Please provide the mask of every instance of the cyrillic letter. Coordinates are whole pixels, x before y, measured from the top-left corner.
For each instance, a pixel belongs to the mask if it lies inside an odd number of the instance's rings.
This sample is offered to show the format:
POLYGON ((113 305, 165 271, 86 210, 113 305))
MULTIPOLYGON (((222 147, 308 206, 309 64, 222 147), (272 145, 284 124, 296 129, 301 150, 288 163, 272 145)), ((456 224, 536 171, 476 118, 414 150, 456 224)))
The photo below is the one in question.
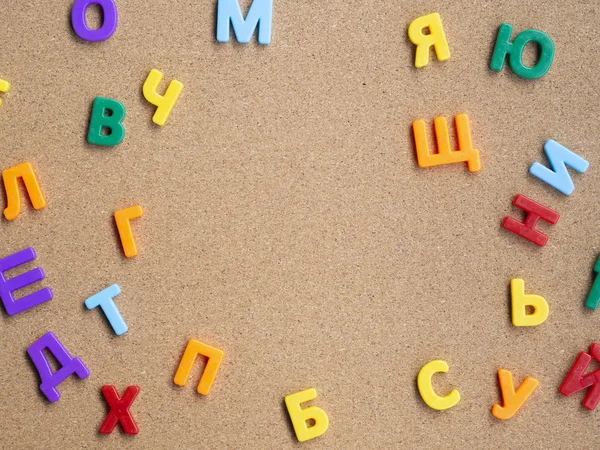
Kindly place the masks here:
MULTIPOLYGON (((0 79, 0 92, 4 93, 8 92, 10 88, 10 84, 8 81, 0 79)), ((0 100, 0 105, 2 105, 2 100, 0 100)))
POLYGON ((41 380, 40 389, 50 402, 56 402, 61 396, 56 387, 72 374, 76 374, 81 379, 85 379, 91 374, 80 358, 72 358, 70 354, 58 339, 52 332, 48 332, 31 345, 27 350, 29 355, 39 374, 41 380), (45 348, 54 356, 61 366, 61 368, 53 373, 49 362, 43 353, 45 348))
POLYGON ((503 406, 495 403, 492 408, 492 414, 497 418, 503 420, 507 420, 514 416, 537 387, 539 383, 537 379, 527 376, 515 393, 512 375, 508 370, 498 369, 498 377, 503 399, 503 406))
POLYGON ((541 232, 535 229, 537 222, 541 219, 551 224, 556 224, 560 217, 558 213, 534 201, 523 195, 519 194, 514 199, 513 204, 528 213, 524 222, 522 223, 511 217, 505 217, 502 223, 503 228, 516 234, 534 243, 539 246, 545 246, 548 240, 548 236, 541 232))
POLYGON ((146 100, 157 107, 157 109, 152 119, 154 123, 160 126, 164 126, 175 104, 181 93, 184 86, 182 83, 176 80, 172 80, 163 96, 161 96, 156 92, 159 84, 163 78, 163 74, 159 71, 155 69, 152 69, 143 85, 143 94, 146 100))
POLYGON ((217 372, 224 355, 223 351, 209 346, 191 338, 188 343, 174 378, 174 383, 179 386, 184 386, 189 378, 192 367, 198 355, 204 356, 208 358, 205 368, 197 388, 198 393, 204 395, 208 395, 217 372))
POLYGON ((86 309, 92 309, 100 306, 103 312, 108 320, 116 335, 121 335, 127 332, 128 328, 116 305, 113 300, 121 291, 118 284, 113 284, 113 285, 90 297, 85 302, 86 309))
POLYGON ((600 361, 600 344, 592 343, 590 347, 590 354, 583 352, 579 353, 577 358, 560 387, 559 392, 565 396, 569 396, 580 391, 591 387, 582 403, 584 407, 590 410, 594 410, 600 401, 600 368, 594 371, 584 375, 593 357, 596 361, 600 361))
POLYGON ((512 43, 510 41, 512 30, 511 24, 502 23, 499 28, 495 48, 490 65, 491 69, 498 72, 503 69, 506 56, 509 55, 509 64, 514 73, 523 78, 532 79, 539 78, 546 74, 552 65, 554 54, 554 43, 548 35, 538 30, 526 30, 518 34, 512 43), (534 67, 528 67, 523 64, 522 55, 525 47, 529 42, 533 42, 537 43, 540 49, 540 53, 538 61, 534 67))
POLYGON ((75 32, 81 39, 88 41, 103 41, 111 37, 114 33, 116 29, 118 20, 118 14, 116 5, 114 0, 75 0, 72 10, 72 25, 75 32), (86 19, 86 12, 88 7, 93 4, 98 4, 102 10, 103 16, 103 24, 99 29, 93 30, 88 27, 86 19))
POLYGON ((450 146, 450 142, 447 123, 445 117, 438 117, 434 119, 434 128, 437 141, 438 153, 431 153, 429 149, 426 131, 426 126, 424 120, 417 120, 413 122, 413 127, 417 156, 418 165, 423 168, 428 167, 463 162, 467 162, 469 171, 474 172, 479 171, 481 167, 479 156, 479 150, 473 149, 468 116, 465 114, 460 114, 455 117, 456 128, 458 138, 459 150, 455 151, 451 151, 450 146))
POLYGON ((30 198, 33 208, 37 210, 44 208, 46 206, 46 202, 35 174, 32 166, 29 162, 25 162, 5 170, 2 173, 7 199, 7 206, 4 212, 5 218, 10 221, 18 217, 21 211, 21 204, 18 185, 18 179, 22 178, 27 192, 30 198))
MULTIPOLYGON (((596 275, 596 276, 591 289, 588 295, 585 305, 588 308, 592 310, 596 310, 600 304, 600 276, 596 275)), ((594 267, 594 271, 596 274, 600 273, 600 257, 598 257, 594 267)))
POLYGON ((545 152, 552 168, 552 170, 535 161, 530 168, 530 173, 566 195, 570 195, 574 189, 574 185, 566 167, 567 165, 580 173, 584 173, 589 168, 589 162, 579 156, 553 140, 548 140, 544 146, 545 152))
POLYGON ((32 248, 27 248, 18 252, 8 256, 0 260, 0 297, 9 316, 12 316, 50 300, 54 297, 51 288, 43 288, 37 291, 27 295, 17 300, 14 295, 13 292, 44 279, 45 275, 41 268, 37 268, 19 275, 10 279, 6 279, 5 272, 28 262, 36 259, 36 251, 32 248))
POLYGON ((443 28, 440 15, 436 12, 428 15, 417 18, 409 25, 408 32, 409 38, 413 44, 417 46, 415 58, 415 67, 420 68, 426 66, 429 61, 430 46, 434 47, 438 60, 444 61, 450 58, 450 52, 443 28), (429 33, 424 35, 423 29, 428 28, 429 33))
POLYGON ((298 441, 303 442, 320 436, 327 431, 329 423, 328 416, 324 410, 316 406, 312 406, 302 409, 300 404, 317 398, 317 394, 316 389, 311 388, 285 397, 285 403, 298 440, 298 441), (307 420, 314 420, 314 425, 308 427, 307 420))
POLYGON ((217 41, 223 43, 229 41, 230 32, 229 25, 231 22, 237 41, 244 44, 249 43, 255 30, 258 26, 258 42, 264 45, 269 44, 271 40, 272 18, 272 0, 253 0, 245 20, 244 20, 238 0, 218 0, 217 23, 217 41))
POLYGON ((122 122, 125 116, 125 108, 121 103, 115 100, 101 97, 96 97, 93 104, 90 120, 88 136, 88 143, 103 146, 113 146, 119 144, 123 139, 125 134, 125 130, 122 122), (107 129, 109 134, 102 134, 103 129, 107 129))
POLYGON ((110 409, 106 417, 99 430, 100 434, 110 434, 119 422, 123 430, 127 434, 138 434, 139 430, 129 409, 135 399, 140 391, 140 387, 133 385, 127 387, 121 399, 119 396, 116 387, 112 385, 103 385, 101 390, 110 409))
POLYGON ((437 395, 432 386, 431 377, 436 373, 443 373, 448 372, 449 368, 448 364, 442 360, 434 360, 423 366, 419 372, 417 382, 420 394, 425 403, 430 407, 437 410, 443 410, 448 409, 456 405, 460 400, 460 394, 455 388, 447 395, 443 397, 437 395))
POLYGON ((514 326, 536 326, 541 324, 547 319, 549 312, 549 307, 547 301, 542 297, 538 295, 528 294, 526 295, 524 291, 524 279, 511 279, 512 322, 514 326), (532 314, 527 314, 526 309, 527 305, 533 307, 534 311, 532 314))
POLYGON ((116 211, 114 214, 116 224, 119 234, 125 256, 129 258, 136 256, 138 252, 133 235, 130 220, 142 217, 143 215, 143 208, 139 205, 116 211))

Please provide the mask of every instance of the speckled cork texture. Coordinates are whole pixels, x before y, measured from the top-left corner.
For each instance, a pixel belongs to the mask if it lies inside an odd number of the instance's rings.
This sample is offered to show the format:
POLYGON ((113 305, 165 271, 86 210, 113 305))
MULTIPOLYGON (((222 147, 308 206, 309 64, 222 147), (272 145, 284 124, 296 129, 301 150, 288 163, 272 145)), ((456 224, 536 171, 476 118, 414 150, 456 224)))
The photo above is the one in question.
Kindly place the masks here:
POLYGON ((600 314, 584 308, 600 246, 599 71, 600 7, 596 1, 354 1, 306 2, 275 0, 271 45, 215 42, 216 2, 118 0, 119 23, 115 34, 103 43, 82 43, 70 27, 71 1, 5 2, 0 20, 0 77, 12 83, 9 93, 0 94, 0 170, 30 160, 49 204, 38 212, 27 206, 14 222, 0 221, 0 257, 34 246, 39 258, 22 269, 42 268, 55 299, 13 317, 0 312, 0 447, 8 449, 292 449, 408 449, 419 448, 578 449, 599 447, 598 414, 581 407, 584 392, 565 398, 557 390, 577 354, 599 339, 600 314), (469 115, 474 147, 480 151, 482 171, 471 174, 463 164, 420 169, 416 163, 411 121, 444 115, 450 123, 459 112, 469 115), (519 79, 507 67, 499 74, 488 69, 499 24, 512 23, 515 33, 530 28, 545 31, 555 41, 555 60, 548 74, 537 80, 519 79), (49 330, 91 370, 87 380, 69 379, 60 386, 61 400, 51 405, 39 392, 39 379, 26 353, 27 347, 49 330), (534 160, 547 165, 542 144, 552 138, 591 162, 586 174, 572 173, 576 191, 569 198, 527 173, 534 160), (433 12, 441 15, 452 58, 415 70, 406 28, 414 18, 433 12), (504 216, 523 217, 511 202, 519 192, 561 213, 559 223, 538 225, 551 238, 542 249, 500 228, 504 216), (185 388, 174 385, 173 377, 190 337, 226 352, 208 397, 196 394, 200 363, 185 388), (324 436, 299 444, 282 401, 286 395, 313 387, 319 392, 313 404, 326 410, 331 424, 324 436), (126 107, 125 139, 115 148, 91 147, 86 139, 92 102, 96 96, 116 99, 126 107), (142 387, 131 409, 141 432, 136 436, 97 433, 108 411, 99 389, 105 384, 142 387), (526 292, 542 295, 551 307, 547 321, 536 328, 513 328, 510 315, 509 279, 524 278, 526 292), (496 375, 500 367, 511 371, 517 386, 528 375, 541 384, 514 418, 502 423, 491 415, 491 406, 501 400, 496 375), (163 89, 174 78, 186 85, 164 128, 151 123, 155 108, 143 99, 141 86, 152 67, 164 73, 163 89), (425 406, 418 393, 415 379, 421 366, 434 359, 447 360, 451 370, 433 380, 440 395, 458 388, 462 398, 456 407, 440 413, 425 406), (122 288, 116 302, 130 330, 118 338, 98 310, 87 311, 84 299, 115 283, 122 288), (124 259, 113 218, 113 211, 140 204, 145 215, 132 224, 139 255, 124 259))

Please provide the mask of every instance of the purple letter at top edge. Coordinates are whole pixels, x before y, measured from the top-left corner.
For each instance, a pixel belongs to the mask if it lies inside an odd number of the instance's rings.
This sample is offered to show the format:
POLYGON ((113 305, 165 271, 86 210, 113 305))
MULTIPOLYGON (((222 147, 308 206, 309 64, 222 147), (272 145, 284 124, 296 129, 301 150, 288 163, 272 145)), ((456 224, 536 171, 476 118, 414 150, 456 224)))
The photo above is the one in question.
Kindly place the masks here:
POLYGON ((116 5, 114 0, 75 0, 72 10, 72 25, 75 32, 81 39, 94 42, 106 40, 112 36, 116 30, 118 19, 118 14, 116 5), (103 12, 103 24, 99 29, 93 30, 88 27, 86 17, 87 8, 92 4, 96 4, 100 6, 103 12))

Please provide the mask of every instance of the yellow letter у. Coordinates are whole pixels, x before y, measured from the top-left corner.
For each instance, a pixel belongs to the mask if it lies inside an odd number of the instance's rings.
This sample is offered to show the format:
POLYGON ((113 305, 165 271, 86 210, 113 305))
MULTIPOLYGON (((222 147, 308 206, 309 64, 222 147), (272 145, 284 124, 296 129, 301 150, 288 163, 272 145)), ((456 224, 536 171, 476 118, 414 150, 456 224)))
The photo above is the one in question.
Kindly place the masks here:
POLYGON ((511 279, 512 322, 514 326, 535 326, 539 325, 545 321, 549 314, 549 307, 547 301, 542 297, 538 295, 528 294, 524 294, 524 280, 520 279, 511 279), (526 306, 532 306, 535 311, 531 314, 526 314, 526 306))
POLYGON ((434 360, 423 366, 419 372, 417 381, 420 394, 425 403, 430 407, 437 410, 443 410, 448 409, 456 405, 460 400, 460 394, 456 389, 452 390, 448 395, 441 397, 436 394, 432 386, 431 379, 433 374, 441 372, 444 373, 450 370, 448 364, 442 360, 434 360))
POLYGON ((433 45, 438 59, 438 60, 443 61, 450 58, 450 50, 444 32, 440 16, 437 12, 417 18, 409 25, 408 34, 410 41, 417 46, 415 60, 415 67, 420 68, 428 65, 430 48, 433 45), (429 28, 429 34, 424 34, 422 30, 426 28, 429 28))
POLYGON ((160 126, 164 126, 171 112, 183 89, 184 85, 180 82, 176 80, 172 80, 165 92, 164 96, 158 95, 157 90, 158 86, 163 77, 162 73, 156 69, 152 69, 143 85, 143 94, 147 101, 158 107, 152 119, 154 123, 160 126))
POLYGON ((297 437, 298 441, 302 442, 319 436, 323 434, 327 431, 329 423, 328 417, 324 410, 315 406, 311 406, 304 409, 300 408, 301 403, 313 400, 317 397, 316 389, 311 388, 300 392, 286 396, 285 401, 287 409, 297 437), (314 425, 310 427, 306 424, 309 419, 314 420, 314 425))
POLYGON ((537 387, 539 383, 537 379, 527 376, 515 393, 511 371, 503 369, 498 369, 498 377, 503 399, 503 406, 495 403, 492 408, 492 414, 497 418, 503 420, 510 419, 521 407, 537 387))
POLYGON ((22 178, 27 192, 30 198, 33 208, 37 210, 44 208, 46 206, 46 202, 35 174, 32 166, 29 162, 25 162, 13 167, 4 170, 2 173, 7 199, 7 206, 4 212, 5 218, 10 221, 18 217, 21 210, 21 203, 18 185, 18 179, 22 178))

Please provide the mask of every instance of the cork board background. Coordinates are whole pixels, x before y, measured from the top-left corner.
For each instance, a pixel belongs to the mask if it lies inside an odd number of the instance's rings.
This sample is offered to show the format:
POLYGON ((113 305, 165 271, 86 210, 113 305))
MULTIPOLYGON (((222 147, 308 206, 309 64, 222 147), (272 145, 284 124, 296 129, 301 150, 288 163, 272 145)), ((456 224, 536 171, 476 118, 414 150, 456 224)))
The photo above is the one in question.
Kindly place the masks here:
MULTIPOLYGON (((275 0, 272 44, 218 44, 215 39, 216 2, 119 0, 119 26, 110 40, 93 44, 80 41, 70 28, 70 0, 47 2, 10 2, 3 5, 0 23, 0 76, 13 84, 0 106, 1 169, 31 160, 49 204, 39 212, 26 206, 17 221, 0 223, 2 257, 31 245, 38 252, 38 261, 23 268, 43 267, 47 278, 35 287, 51 286, 54 300, 13 317, 0 313, 0 447, 5 448, 206 448, 251 449, 320 448, 596 448, 598 415, 581 407, 582 393, 562 398, 557 389, 577 354, 599 338, 600 315, 583 309, 600 243, 597 203, 600 193, 598 105, 599 3, 524 0, 435 2, 330 0, 322 3, 275 0), (424 169, 416 167, 411 121, 468 113, 475 147, 481 151, 482 172, 471 175, 463 164, 424 169), (515 33, 531 27, 549 33, 556 45, 555 62, 546 77, 532 81, 488 70, 497 28, 502 21, 514 25, 515 33), (38 378, 25 349, 47 331, 53 331, 74 356, 81 357, 92 372, 87 380, 68 379, 59 388, 63 398, 51 405, 40 395, 38 378), (587 174, 574 174, 575 193, 568 198, 526 173, 533 160, 547 164, 542 144, 552 137, 591 162, 587 174), (176 387, 171 380, 190 337, 225 350, 225 358, 208 398, 195 393, 200 364, 185 388, 176 387), (551 238, 542 250, 500 228, 504 215, 522 216, 510 203, 519 192, 560 212, 557 226, 539 225, 551 238), (452 57, 419 70, 413 68, 414 49, 405 35, 410 21, 429 12, 441 13, 452 57), (91 103, 97 95, 119 100, 127 108, 125 141, 113 149, 89 146, 86 139, 91 103), (319 392, 314 404, 326 410, 331 424, 325 435, 303 444, 297 443, 283 404, 283 396, 311 387, 319 392), (99 388, 105 384, 142 386, 132 411, 141 431, 138 436, 97 434, 107 410, 99 388), (524 277, 527 292, 543 295, 550 303, 550 316, 543 325, 525 330, 510 325, 508 284, 513 277, 524 277), (154 108, 142 98, 141 85, 152 67, 186 85, 165 127, 151 123, 154 108), (501 367, 512 371, 516 384, 529 374, 541 384, 515 418, 503 423, 490 414, 492 404, 501 400, 495 371, 501 367), (463 400, 445 413, 427 408, 416 391, 416 375, 423 364, 437 358, 447 360, 451 370, 433 380, 442 395, 456 386, 463 400), (115 282, 122 287, 116 302, 130 330, 116 338, 101 313, 84 309, 84 299, 115 282), (112 217, 114 210, 140 204, 146 213, 132 225, 140 254, 129 261, 123 257, 112 217)), ((88 11, 91 23, 100 19, 95 9, 88 11)))

